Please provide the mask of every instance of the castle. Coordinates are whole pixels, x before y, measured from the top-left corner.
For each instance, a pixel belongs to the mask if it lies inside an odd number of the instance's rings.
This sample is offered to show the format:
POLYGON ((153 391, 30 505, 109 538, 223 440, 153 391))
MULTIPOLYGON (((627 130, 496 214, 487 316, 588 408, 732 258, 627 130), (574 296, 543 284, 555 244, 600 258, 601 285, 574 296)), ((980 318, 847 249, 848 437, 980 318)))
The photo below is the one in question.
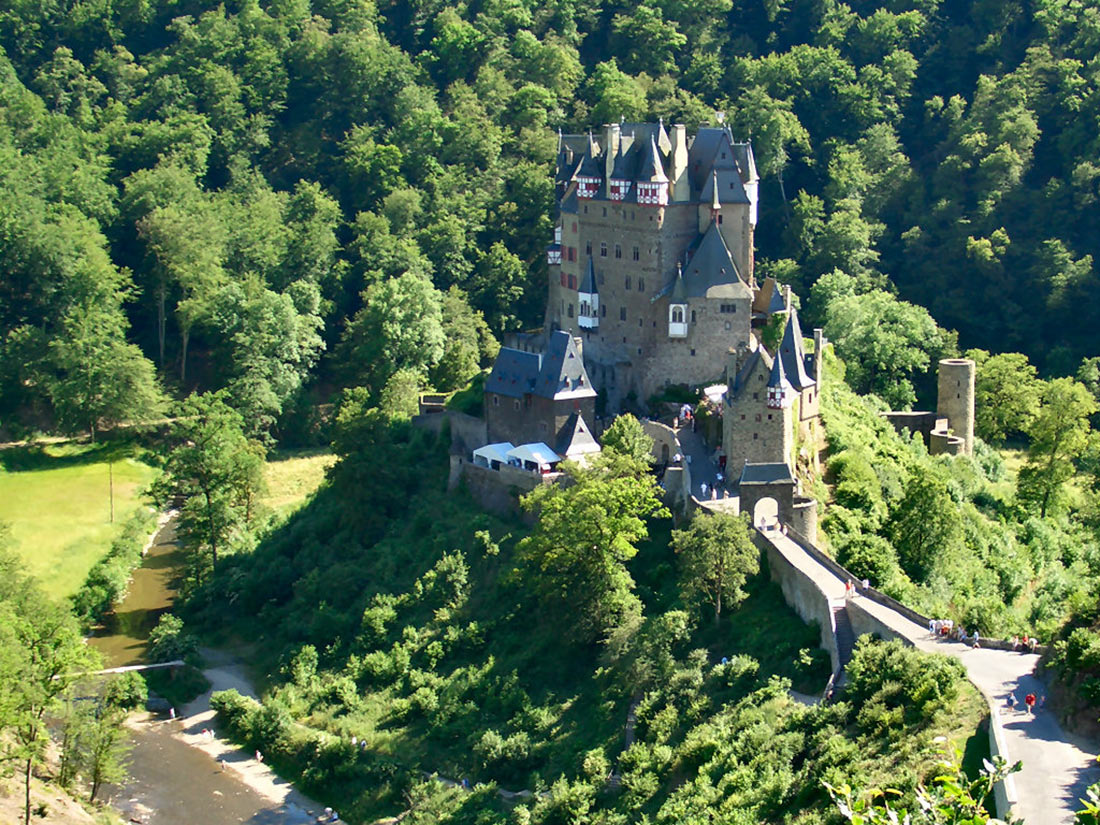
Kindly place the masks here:
POLYGON ((727 128, 703 128, 691 139, 683 125, 673 126, 670 134, 662 124, 623 123, 606 125, 599 140, 593 135, 560 135, 556 177, 558 215, 554 241, 548 248, 549 280, 545 328, 583 337, 586 368, 614 414, 631 398, 643 403, 669 384, 701 385, 722 378, 729 349, 750 345, 752 327, 762 325, 781 305, 774 282, 758 286, 753 273, 753 237, 757 219, 758 177, 750 144, 735 141, 727 128))
MULTIPOLYGON (((528 442, 550 458, 538 466, 545 470, 560 459, 587 456, 599 450, 592 433, 599 396, 612 416, 625 407, 641 408, 670 384, 700 387, 725 381, 721 408, 724 473, 754 500, 780 490, 787 516, 798 510, 807 535, 815 530, 816 506, 799 493, 798 471, 815 467, 824 335, 814 329, 814 350, 808 354, 790 288, 754 276, 753 239, 757 219, 758 177, 750 144, 735 141, 727 127, 706 127, 690 138, 682 125, 623 123, 605 125, 601 135, 560 135, 556 174, 557 218, 553 243, 548 247, 549 281, 544 331, 514 338, 518 346, 502 348, 485 388, 485 436, 493 449, 528 442)), ((897 414, 894 425, 929 429, 929 438, 944 451, 967 452, 972 438, 973 376, 960 362, 942 362, 940 414, 897 414)), ((480 458, 483 468, 502 464, 491 449, 480 458)))

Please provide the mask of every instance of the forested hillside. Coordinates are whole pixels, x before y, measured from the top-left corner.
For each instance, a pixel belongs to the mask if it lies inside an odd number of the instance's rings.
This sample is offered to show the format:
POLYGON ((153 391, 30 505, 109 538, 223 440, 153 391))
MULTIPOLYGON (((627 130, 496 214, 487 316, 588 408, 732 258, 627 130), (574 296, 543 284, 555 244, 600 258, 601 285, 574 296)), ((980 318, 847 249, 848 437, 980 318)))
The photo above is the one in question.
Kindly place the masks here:
POLYGON ((0 13, 0 268, 0 419, 4 430, 87 430, 153 414, 167 394, 226 387, 256 436, 301 437, 300 410, 336 386, 365 386, 376 400, 398 370, 406 387, 414 375, 444 390, 461 385, 494 350, 491 334, 540 322, 545 274, 542 250, 550 236, 555 129, 582 130, 612 119, 662 118, 695 126, 723 111, 736 136, 752 138, 763 180, 758 243, 761 268, 807 292, 820 275, 838 270, 854 278, 857 293, 881 286, 930 309, 941 327, 958 330, 962 347, 1023 351, 1046 373, 1069 374, 1096 352, 1097 213, 1100 98, 1095 63, 1100 26, 1093 8, 1061 0, 1020 3, 838 3, 833 0, 655 2, 635 4, 488 2, 454 6, 361 0, 242 2, 55 2, 15 0, 0 13))

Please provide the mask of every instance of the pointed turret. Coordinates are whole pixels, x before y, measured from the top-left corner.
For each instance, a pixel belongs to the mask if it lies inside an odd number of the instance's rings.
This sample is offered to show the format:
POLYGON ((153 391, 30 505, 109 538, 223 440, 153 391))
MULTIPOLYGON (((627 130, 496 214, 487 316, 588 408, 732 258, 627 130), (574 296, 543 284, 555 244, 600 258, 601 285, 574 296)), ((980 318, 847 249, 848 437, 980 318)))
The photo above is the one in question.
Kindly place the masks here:
POLYGON ((669 337, 676 338, 683 338, 687 336, 688 330, 687 316, 688 310, 687 291, 683 276, 682 268, 678 262, 676 277, 671 288, 669 308, 669 337))
POLYGON ((771 409, 780 409, 789 407, 793 400, 795 393, 794 388, 788 379, 782 357, 776 357, 773 362, 769 380, 767 384, 767 407, 771 409))
POLYGON ((621 141, 614 161, 613 168, 608 183, 608 197, 614 201, 622 201, 628 193, 632 184, 628 170, 629 164, 625 149, 621 141))
POLYGON ((597 329, 599 324, 599 298, 592 256, 589 254, 585 272, 578 290, 579 311, 578 324, 583 329, 597 329))
POLYGON ((588 140, 588 149, 578 166, 574 176, 578 186, 577 192, 579 197, 588 199, 595 197, 599 189, 602 178, 602 171, 598 162, 599 148, 593 136, 589 133, 588 140))
POLYGON ((637 199, 639 204, 655 206, 665 206, 668 202, 668 179, 665 173, 656 144, 655 139, 651 136, 648 142, 643 142, 641 160, 637 178, 637 199))
POLYGON ((787 324, 776 361, 783 363, 785 372, 794 388, 800 392, 816 383, 810 376, 806 368, 806 360, 797 313, 792 304, 790 309, 787 324))

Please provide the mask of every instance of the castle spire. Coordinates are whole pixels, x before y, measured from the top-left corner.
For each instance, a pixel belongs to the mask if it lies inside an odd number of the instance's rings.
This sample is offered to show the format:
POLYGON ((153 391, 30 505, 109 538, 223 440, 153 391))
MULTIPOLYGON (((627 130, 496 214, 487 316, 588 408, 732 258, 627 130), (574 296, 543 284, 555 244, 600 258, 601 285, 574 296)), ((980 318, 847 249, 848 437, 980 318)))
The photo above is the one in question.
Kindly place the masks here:
POLYGON ((719 192, 717 176, 717 171, 712 171, 712 180, 713 188, 711 208, 712 214, 712 218, 716 223, 721 210, 721 204, 719 198, 719 192))

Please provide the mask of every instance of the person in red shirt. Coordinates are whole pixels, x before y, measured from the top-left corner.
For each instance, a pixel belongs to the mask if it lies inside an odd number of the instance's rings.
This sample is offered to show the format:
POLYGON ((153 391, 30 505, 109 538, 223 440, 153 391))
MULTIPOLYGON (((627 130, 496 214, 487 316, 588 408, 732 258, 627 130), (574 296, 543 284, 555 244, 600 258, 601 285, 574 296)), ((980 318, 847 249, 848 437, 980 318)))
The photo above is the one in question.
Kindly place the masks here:
POLYGON ((1033 713, 1033 708, 1035 704, 1036 700, 1036 695, 1033 693, 1028 693, 1025 697, 1025 704, 1027 707, 1029 714, 1033 713))

